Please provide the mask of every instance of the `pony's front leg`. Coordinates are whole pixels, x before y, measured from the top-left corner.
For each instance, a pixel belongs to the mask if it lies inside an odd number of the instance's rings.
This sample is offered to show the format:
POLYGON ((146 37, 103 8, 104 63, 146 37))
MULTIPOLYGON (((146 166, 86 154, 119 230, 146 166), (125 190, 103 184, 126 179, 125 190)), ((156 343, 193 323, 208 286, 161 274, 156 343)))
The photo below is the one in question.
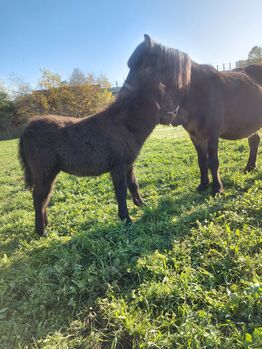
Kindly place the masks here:
POLYGON ((118 214, 121 220, 126 220, 127 224, 128 223, 132 222, 128 212, 126 199, 127 197, 127 175, 126 166, 117 166, 111 171, 111 175, 114 187, 116 197, 118 204, 118 214))
POLYGON ((140 195, 139 190, 139 185, 135 175, 134 169, 133 165, 127 169, 127 185, 133 200, 134 204, 137 206, 141 206, 144 204, 145 204, 143 200, 140 195))
POLYGON ((197 189, 199 190, 197 191, 203 191, 208 188, 209 183, 208 172, 208 160, 207 145, 207 141, 205 140, 200 140, 196 138, 191 135, 191 139, 194 145, 198 155, 198 163, 200 171, 201 178, 200 180, 200 184, 197 189))
POLYGON ((218 137, 212 137, 208 142, 208 162, 209 168, 212 174, 213 180, 213 188, 212 192, 214 195, 218 193, 222 193, 223 191, 223 186, 221 181, 219 177, 218 168, 219 168, 218 149, 218 141, 219 141, 218 137))

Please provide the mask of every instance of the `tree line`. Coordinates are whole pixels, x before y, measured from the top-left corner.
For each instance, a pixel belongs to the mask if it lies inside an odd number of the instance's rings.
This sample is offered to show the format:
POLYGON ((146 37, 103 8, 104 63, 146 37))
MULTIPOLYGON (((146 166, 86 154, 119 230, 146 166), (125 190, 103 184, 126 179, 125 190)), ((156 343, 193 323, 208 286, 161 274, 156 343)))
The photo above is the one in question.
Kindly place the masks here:
POLYGON ((244 67, 250 64, 262 64, 262 46, 255 46, 249 51, 247 59, 243 60, 240 60, 236 62, 236 67, 239 68, 244 67))
POLYGON ((16 76, 11 77, 11 86, 1 83, 0 86, 0 137, 9 137, 18 133, 22 126, 34 115, 41 115, 56 114, 68 116, 83 117, 94 113, 102 109, 112 102, 113 98, 112 94, 109 90, 110 85, 107 78, 103 75, 96 77, 92 74, 85 74, 79 69, 75 67, 68 81, 63 80, 59 74, 46 69, 42 69, 37 89, 33 90, 28 83, 26 83, 16 76))

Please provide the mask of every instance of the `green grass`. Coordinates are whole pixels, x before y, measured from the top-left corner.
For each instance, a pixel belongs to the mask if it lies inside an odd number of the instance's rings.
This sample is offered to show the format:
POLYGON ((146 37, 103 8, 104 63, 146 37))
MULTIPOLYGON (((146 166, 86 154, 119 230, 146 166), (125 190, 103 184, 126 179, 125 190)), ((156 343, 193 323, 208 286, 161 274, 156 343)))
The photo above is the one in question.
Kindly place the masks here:
POLYGON ((141 188, 141 193, 148 206, 139 210, 128 200, 131 215, 135 223, 131 226, 125 226, 117 220, 117 209, 110 179, 107 175, 97 178, 79 178, 63 174, 59 175, 49 209, 49 238, 37 239, 34 230, 34 221, 31 194, 23 189, 22 175, 16 156, 17 140, 0 142, 0 348, 61 348, 95 349, 104 348, 172 348, 187 349, 222 348, 226 349, 249 348, 262 348, 261 276, 262 168, 262 157, 261 146, 258 155, 259 171, 244 175, 242 171, 245 166, 248 154, 247 141, 228 142, 223 140, 220 144, 221 175, 226 191, 222 197, 212 197, 209 192, 200 195, 196 190, 199 180, 196 154, 188 137, 183 130, 161 127, 154 132, 143 149, 136 164, 136 169, 141 188))

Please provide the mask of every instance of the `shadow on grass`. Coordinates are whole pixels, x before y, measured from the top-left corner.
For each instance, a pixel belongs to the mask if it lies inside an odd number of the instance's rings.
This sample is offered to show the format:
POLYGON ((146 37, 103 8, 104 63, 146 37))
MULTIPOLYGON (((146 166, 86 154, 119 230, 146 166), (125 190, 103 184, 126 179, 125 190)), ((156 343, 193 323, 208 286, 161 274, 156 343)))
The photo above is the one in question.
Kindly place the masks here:
MULTIPOLYGON (((0 307, 7 310, 1 314, 4 318, 0 330, 5 348, 12 348, 21 345, 31 345, 33 341, 42 339, 58 330, 62 332, 80 313, 86 315, 90 307, 95 308, 98 299, 106 296, 108 290, 112 288, 116 289, 124 295, 129 293, 139 285, 141 281, 136 269, 137 260, 141 257, 151 254, 156 250, 163 251, 170 249, 177 239, 182 239, 190 233, 191 228, 208 219, 212 213, 220 210, 236 196, 243 195, 237 191, 233 194, 209 200, 209 192, 201 194, 194 191, 175 197, 166 197, 160 200, 157 206, 144 208, 143 216, 131 226, 126 226, 118 223, 110 225, 97 224, 91 228, 88 222, 79 225, 77 234, 72 237, 67 236, 61 237, 54 235, 37 243, 33 243, 26 256, 18 254, 14 262, 6 262, 0 279, 2 291, 0 307)), ((251 187, 256 179, 260 179, 261 173, 246 182, 246 188, 251 187)), ((13 253, 17 250, 14 241, 10 241, 10 248, 14 247, 13 253)))

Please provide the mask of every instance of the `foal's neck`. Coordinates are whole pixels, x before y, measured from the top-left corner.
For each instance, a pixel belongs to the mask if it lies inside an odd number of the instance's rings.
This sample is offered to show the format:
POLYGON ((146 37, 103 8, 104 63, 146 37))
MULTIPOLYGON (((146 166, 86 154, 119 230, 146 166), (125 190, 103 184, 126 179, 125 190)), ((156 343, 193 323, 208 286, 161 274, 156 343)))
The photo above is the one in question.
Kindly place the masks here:
POLYGON ((125 125, 128 129, 133 135, 138 143, 142 145, 158 123, 157 118, 157 112, 158 112, 157 108, 153 105, 153 101, 149 101, 140 108, 138 103, 134 110, 127 111, 127 116, 125 120, 125 125))

